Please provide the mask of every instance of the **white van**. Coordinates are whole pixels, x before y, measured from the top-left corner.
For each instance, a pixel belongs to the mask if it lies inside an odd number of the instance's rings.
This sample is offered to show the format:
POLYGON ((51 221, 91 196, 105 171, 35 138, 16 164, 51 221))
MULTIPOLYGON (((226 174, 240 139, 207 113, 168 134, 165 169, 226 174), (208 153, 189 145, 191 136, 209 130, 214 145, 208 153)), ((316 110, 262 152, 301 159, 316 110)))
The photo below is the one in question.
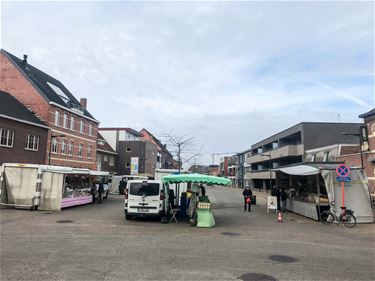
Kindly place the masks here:
POLYGON ((165 205, 165 202, 168 202, 168 198, 165 197, 168 196, 168 192, 165 192, 164 187, 161 181, 153 180, 129 180, 124 193, 125 197, 124 208, 125 218, 130 219, 136 216, 155 216, 162 217, 166 211, 168 206, 165 205))

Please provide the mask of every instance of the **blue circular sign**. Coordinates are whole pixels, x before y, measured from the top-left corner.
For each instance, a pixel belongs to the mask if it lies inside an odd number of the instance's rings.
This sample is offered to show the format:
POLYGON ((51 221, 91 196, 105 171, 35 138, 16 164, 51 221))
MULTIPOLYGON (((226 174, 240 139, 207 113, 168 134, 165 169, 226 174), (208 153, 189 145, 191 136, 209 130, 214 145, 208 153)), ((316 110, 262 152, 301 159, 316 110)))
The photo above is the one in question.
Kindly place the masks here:
POLYGON ((341 164, 336 168, 336 172, 339 177, 348 177, 350 172, 350 168, 345 164, 341 164))

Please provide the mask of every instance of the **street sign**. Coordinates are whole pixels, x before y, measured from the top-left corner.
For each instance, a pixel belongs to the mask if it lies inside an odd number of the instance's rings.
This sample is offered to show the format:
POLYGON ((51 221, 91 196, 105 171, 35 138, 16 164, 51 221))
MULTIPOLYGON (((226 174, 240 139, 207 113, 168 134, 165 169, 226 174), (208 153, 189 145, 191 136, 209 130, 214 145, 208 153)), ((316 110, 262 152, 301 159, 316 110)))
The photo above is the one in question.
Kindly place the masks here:
POLYGON ((349 177, 336 177, 336 181, 339 182, 350 182, 351 180, 351 178, 349 177))
POLYGON ((350 172, 350 168, 345 164, 341 164, 336 168, 336 172, 339 177, 343 178, 348 177, 350 172))

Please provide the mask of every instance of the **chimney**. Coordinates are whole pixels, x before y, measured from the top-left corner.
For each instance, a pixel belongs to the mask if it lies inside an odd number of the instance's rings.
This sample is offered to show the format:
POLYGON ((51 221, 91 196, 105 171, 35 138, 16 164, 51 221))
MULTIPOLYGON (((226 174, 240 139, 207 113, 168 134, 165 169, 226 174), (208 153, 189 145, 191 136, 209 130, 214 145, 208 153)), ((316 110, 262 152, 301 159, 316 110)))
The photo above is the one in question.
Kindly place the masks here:
POLYGON ((27 60, 28 56, 24 54, 23 57, 22 63, 25 67, 27 64, 27 60))
POLYGON ((83 109, 86 109, 87 107, 87 99, 85 98, 81 98, 80 100, 80 104, 83 109))

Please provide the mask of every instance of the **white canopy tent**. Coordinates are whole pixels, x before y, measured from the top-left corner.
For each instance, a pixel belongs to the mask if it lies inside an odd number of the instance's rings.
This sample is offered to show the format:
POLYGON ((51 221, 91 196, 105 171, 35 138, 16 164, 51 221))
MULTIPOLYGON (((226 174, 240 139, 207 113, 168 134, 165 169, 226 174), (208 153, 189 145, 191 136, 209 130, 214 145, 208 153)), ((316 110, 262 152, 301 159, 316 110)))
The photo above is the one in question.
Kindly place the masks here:
MULTIPOLYGON (((358 168, 351 168, 350 174, 351 182, 345 182, 344 188, 345 196, 345 206, 349 209, 353 210, 358 223, 374 222, 373 212, 372 207, 368 185, 368 181, 362 169, 358 168)), ((336 168, 338 164, 318 164, 311 163, 307 164, 297 165, 274 170, 294 176, 308 176, 320 174, 324 180, 328 196, 329 202, 334 201, 337 207, 341 205, 341 183, 336 181, 336 168)))

